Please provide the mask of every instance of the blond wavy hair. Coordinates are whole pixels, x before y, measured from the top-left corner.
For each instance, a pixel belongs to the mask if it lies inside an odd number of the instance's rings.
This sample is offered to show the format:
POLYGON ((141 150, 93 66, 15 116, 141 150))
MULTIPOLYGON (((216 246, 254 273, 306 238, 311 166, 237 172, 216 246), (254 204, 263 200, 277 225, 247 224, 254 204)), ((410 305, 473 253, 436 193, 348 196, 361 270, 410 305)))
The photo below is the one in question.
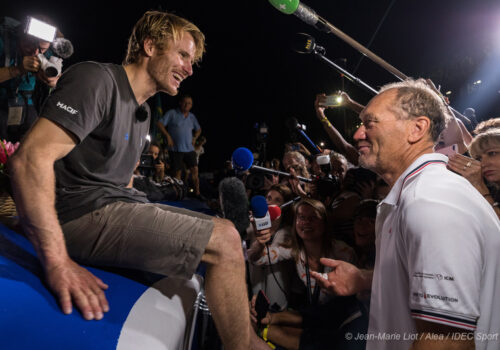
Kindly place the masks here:
POLYGON ((129 38, 126 56, 123 63, 128 64, 137 63, 143 51, 144 43, 145 39, 151 39, 156 47, 161 50, 165 49, 167 44, 168 39, 175 41, 179 40, 183 33, 188 33, 193 37, 196 49, 195 51, 194 64, 200 61, 205 51, 205 36, 196 25, 183 18, 166 12, 156 11, 148 11, 143 15, 135 25, 129 38))
POLYGON ((495 128, 494 127, 487 129, 483 132, 474 137, 474 138, 469 146, 469 153, 473 158, 477 159, 488 149, 495 147, 500 147, 500 127, 495 128))

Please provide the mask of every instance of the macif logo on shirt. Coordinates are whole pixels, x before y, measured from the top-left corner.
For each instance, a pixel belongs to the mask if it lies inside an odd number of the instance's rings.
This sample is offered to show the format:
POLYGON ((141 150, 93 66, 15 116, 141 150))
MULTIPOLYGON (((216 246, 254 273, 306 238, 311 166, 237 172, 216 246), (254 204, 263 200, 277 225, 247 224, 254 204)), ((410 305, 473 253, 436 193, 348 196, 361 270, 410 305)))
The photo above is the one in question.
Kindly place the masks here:
POLYGON ((75 109, 70 106, 67 105, 62 103, 63 102, 58 101, 56 105, 58 107, 64 110, 73 115, 77 114, 78 112, 79 111, 75 109))

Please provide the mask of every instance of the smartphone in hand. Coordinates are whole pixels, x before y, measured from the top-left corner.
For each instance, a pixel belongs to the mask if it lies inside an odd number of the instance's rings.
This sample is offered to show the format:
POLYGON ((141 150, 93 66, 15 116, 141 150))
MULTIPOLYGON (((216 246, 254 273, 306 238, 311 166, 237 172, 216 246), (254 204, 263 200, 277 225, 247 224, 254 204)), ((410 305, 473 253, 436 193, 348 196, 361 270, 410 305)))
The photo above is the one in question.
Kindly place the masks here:
POLYGON ((338 94, 335 94, 331 95, 327 95, 324 101, 320 103, 320 106, 327 108, 332 107, 337 107, 341 105, 343 101, 343 97, 338 94))
POLYGON ((266 315, 269 310, 269 307, 270 303, 268 298, 263 291, 264 290, 259 290, 256 300, 255 307, 255 309, 257 313, 257 320, 260 325, 261 320, 266 316, 266 315))

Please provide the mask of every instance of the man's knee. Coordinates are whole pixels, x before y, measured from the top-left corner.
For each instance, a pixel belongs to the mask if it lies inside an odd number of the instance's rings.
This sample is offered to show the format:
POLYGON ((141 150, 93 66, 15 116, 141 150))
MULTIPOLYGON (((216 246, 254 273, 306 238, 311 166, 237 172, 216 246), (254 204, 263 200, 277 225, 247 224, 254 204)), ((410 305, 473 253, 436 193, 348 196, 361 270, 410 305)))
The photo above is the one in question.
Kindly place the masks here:
POLYGON ((232 223, 230 221, 223 219, 214 219, 214 228, 205 252, 204 259, 207 262, 216 264, 221 263, 244 264, 241 239, 239 234, 232 223))

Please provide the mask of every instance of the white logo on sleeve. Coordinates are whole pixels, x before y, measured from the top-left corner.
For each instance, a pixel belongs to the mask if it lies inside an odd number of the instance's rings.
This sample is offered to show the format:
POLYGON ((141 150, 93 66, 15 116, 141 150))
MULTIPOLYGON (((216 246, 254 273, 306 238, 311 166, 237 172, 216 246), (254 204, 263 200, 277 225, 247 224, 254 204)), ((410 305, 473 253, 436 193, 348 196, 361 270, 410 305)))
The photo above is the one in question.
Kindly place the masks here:
POLYGON ((68 112, 69 113, 74 115, 78 113, 78 110, 75 109, 70 106, 69 106, 58 101, 56 106, 68 112))

